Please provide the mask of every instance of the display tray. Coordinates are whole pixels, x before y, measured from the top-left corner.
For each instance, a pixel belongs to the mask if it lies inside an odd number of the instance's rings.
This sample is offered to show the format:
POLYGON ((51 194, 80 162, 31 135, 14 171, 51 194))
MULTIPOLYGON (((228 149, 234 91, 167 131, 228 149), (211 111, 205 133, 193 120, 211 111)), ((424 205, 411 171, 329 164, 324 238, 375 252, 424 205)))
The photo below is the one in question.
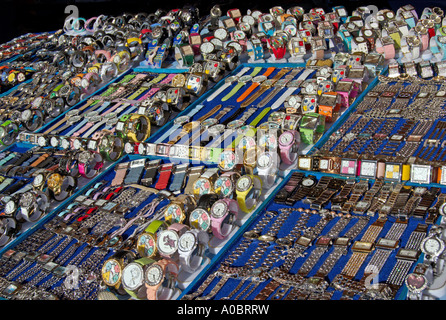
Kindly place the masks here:
MULTIPOLYGON (((399 283, 388 297, 399 300, 406 298, 407 289, 404 283, 404 277, 415 269, 416 264, 424 261, 424 253, 417 249, 409 269, 402 271, 407 273, 397 280, 398 269, 393 270, 398 263, 396 256, 400 248, 408 248, 410 237, 419 224, 425 226, 424 236, 432 225, 432 221, 427 224, 425 218, 410 216, 405 219, 394 215, 388 215, 384 224, 375 231, 375 240, 368 238, 375 246, 371 252, 365 250, 367 257, 361 261, 356 271, 350 272, 354 263, 350 262, 350 268, 344 268, 353 255, 352 245, 358 240, 365 241, 364 236, 371 225, 378 221, 379 215, 356 214, 352 212, 341 214, 336 209, 334 215, 328 214, 329 222, 318 226, 323 216, 333 210, 331 200, 319 210, 311 208, 305 197, 292 205, 277 203, 277 192, 276 198, 267 202, 260 213, 250 221, 237 235, 222 254, 218 256, 214 263, 187 292, 184 292, 183 299, 259 299, 327 299, 338 300, 345 294, 343 298, 367 299, 367 294, 359 294, 366 284, 370 294, 373 290, 373 285, 380 285, 378 292, 387 284, 399 283), (395 239, 398 245, 390 250, 384 261, 377 258, 379 253, 384 254, 385 250, 376 246, 380 238, 390 237, 388 231, 397 223, 401 223, 402 234, 395 239), (334 254, 336 250, 335 239, 354 235, 343 253, 338 255, 334 254), (381 267, 379 273, 363 273, 371 260, 381 267), (355 232, 351 232, 360 219, 365 221, 364 226, 355 232), (349 292, 347 283, 356 284, 359 291, 349 292), (349 274, 348 278, 344 283, 338 279, 340 273, 349 274), (335 264, 327 262, 328 257, 335 260, 335 264), (322 236, 328 236, 325 241, 319 241, 322 236)), ((336 175, 297 171, 293 171, 284 180, 278 190, 290 190, 288 184, 293 177, 299 173, 306 177, 314 175, 318 183, 323 175, 338 179, 347 179, 336 175)), ((368 191, 376 181, 371 180, 362 180, 368 184, 368 191)), ((421 185, 408 183, 414 190, 421 185)), ((436 192, 444 193, 446 189, 442 188, 436 192)), ((360 179, 348 179, 359 183, 360 179)), ((442 218, 433 221, 438 224, 442 218)), ((436 188, 429 186, 431 191, 436 188)))

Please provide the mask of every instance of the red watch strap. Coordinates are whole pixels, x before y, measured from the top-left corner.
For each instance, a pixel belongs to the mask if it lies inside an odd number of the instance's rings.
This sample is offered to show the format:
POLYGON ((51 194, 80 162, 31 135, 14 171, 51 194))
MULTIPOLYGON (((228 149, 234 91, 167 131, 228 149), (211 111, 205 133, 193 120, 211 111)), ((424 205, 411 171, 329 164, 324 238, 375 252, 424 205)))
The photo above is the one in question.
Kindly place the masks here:
POLYGON ((161 166, 160 171, 160 175, 158 180, 155 186, 156 189, 161 190, 166 189, 169 182, 170 177, 172 173, 173 167, 175 165, 171 164, 165 164, 161 166))

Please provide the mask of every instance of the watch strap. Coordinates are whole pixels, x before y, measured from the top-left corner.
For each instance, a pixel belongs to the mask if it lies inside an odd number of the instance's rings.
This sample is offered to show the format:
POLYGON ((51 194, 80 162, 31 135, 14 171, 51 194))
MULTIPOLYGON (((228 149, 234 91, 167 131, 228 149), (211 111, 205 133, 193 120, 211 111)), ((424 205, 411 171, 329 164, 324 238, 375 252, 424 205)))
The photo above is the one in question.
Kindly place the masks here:
POLYGON ((168 164, 163 164, 160 168, 160 175, 156 184, 155 185, 155 189, 159 190, 163 190, 167 188, 167 186, 169 183, 170 177, 172 173, 173 167, 174 169, 174 164, 170 163, 168 164))

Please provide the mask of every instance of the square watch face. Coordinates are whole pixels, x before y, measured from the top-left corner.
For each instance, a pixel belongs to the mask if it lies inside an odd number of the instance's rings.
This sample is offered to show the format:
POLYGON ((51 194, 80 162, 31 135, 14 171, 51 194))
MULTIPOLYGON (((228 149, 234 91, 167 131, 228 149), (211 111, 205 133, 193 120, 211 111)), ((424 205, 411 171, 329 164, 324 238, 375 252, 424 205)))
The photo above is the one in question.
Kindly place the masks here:
POLYGON ((356 175, 357 164, 357 160, 353 159, 342 159, 341 162, 341 168, 340 173, 345 175, 354 176, 356 175))
POLYGON ((401 164, 393 163, 387 163, 385 166, 385 174, 384 176, 386 180, 396 181, 400 181, 401 177, 401 172, 402 166, 401 164))
POLYGON ((362 160, 361 163, 360 171, 359 175, 360 177, 369 178, 375 178, 376 174, 377 166, 377 161, 362 160))
POLYGON ((414 183, 429 184, 431 179, 431 168, 433 168, 429 165, 422 165, 412 164, 411 166, 411 170, 410 181, 414 183))

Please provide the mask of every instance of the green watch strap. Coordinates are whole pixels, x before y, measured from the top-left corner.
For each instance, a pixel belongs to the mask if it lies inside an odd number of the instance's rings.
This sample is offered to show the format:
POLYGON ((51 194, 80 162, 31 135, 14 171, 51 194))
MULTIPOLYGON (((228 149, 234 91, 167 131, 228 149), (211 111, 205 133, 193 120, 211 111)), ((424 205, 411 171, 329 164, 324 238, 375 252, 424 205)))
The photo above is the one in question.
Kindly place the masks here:
MULTIPOLYGON (((224 97, 220 100, 223 101, 225 101, 229 99, 230 98, 242 88, 246 83, 242 83, 238 82, 236 86, 224 97)), ((255 67, 254 69, 249 76, 254 77, 260 72, 262 68, 260 67, 255 67)))
POLYGON ((153 234, 157 234, 156 233, 158 230, 165 222, 160 220, 155 220, 151 222, 145 230, 145 232, 153 234))
POLYGON ((266 116, 271 109, 271 107, 266 107, 268 108, 264 108, 260 114, 248 125, 255 127, 256 127, 259 122, 266 116))
POLYGON ((149 82, 150 85, 155 84, 163 80, 167 75, 168 74, 163 73, 161 74, 160 74, 149 82))

